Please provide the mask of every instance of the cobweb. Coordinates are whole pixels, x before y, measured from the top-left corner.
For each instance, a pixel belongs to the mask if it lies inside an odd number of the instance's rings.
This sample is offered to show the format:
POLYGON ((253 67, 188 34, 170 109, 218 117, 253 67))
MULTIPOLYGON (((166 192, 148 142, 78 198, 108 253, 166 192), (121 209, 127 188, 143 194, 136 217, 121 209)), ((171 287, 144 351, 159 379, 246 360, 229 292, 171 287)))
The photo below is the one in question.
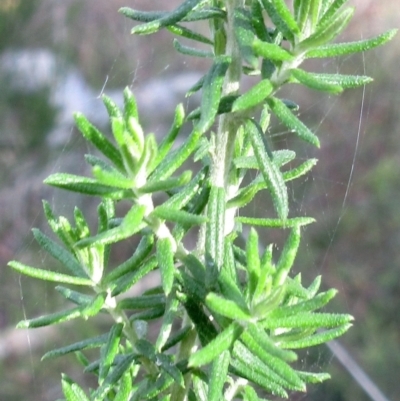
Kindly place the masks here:
MULTIPOLYGON (((148 50, 144 59, 138 58, 126 77, 126 83, 138 94, 139 108, 144 115, 145 127, 161 136, 172 117, 173 109, 176 103, 184 100, 184 91, 194 83, 204 70, 204 63, 193 64, 180 60, 178 65, 173 64, 175 58, 169 56, 167 66, 163 65, 162 58, 155 50, 148 50), (151 78, 147 77, 146 70, 150 68, 154 72, 151 78), (163 91, 171 91, 170 96, 164 95, 163 91), (160 104, 160 97, 167 104, 160 104), (155 121, 161 113, 161 121, 155 121), (166 110, 165 114, 158 111, 166 110), (178 76, 185 76, 183 80, 178 76)), ((327 198, 332 179, 323 169, 318 169, 304 180, 304 187, 293 188, 291 195, 299 213, 309 210, 308 204, 323 203, 336 211, 335 224, 327 229, 328 245, 313 270, 318 273, 324 273, 324 267, 332 252, 332 247, 345 214, 352 187, 359 177, 356 169, 358 157, 362 149, 362 141, 369 112, 369 102, 368 93, 364 87, 358 94, 358 110, 354 111, 355 121, 346 134, 351 157, 344 160, 347 172, 345 177, 335 181, 333 185, 342 187, 340 204, 338 210, 327 198)), ((61 172, 79 173, 88 172, 81 155, 93 152, 72 127, 70 103, 66 101, 59 127, 52 132, 53 138, 48 139, 53 156, 46 174, 61 172)), ((100 97, 103 93, 109 95, 120 104, 122 88, 114 88, 113 81, 120 81, 118 65, 130 58, 127 54, 138 51, 137 45, 129 34, 130 22, 124 22, 124 36, 129 39, 119 45, 101 86, 93 89, 83 78, 81 83, 86 85, 81 92, 86 98, 79 101, 74 93, 73 101, 83 107, 77 109, 85 114, 96 123, 103 126, 106 119, 106 111, 102 109, 100 97)), ((52 400, 60 396, 59 389, 55 389, 59 382, 51 384, 51 390, 46 392, 43 388, 50 383, 42 383, 38 370, 44 365, 38 366, 36 353, 44 348, 52 348, 54 339, 52 334, 41 339, 42 343, 38 344, 31 331, 27 331, 25 335, 29 354, 29 371, 32 378, 33 390, 30 394, 30 399, 52 400)), ((321 109, 321 99, 324 95, 313 94, 312 99, 305 108, 301 107, 300 118, 304 118, 313 125, 316 133, 325 141, 332 141, 333 132, 324 133, 327 120, 332 119, 341 98, 330 97, 321 109), (311 113, 316 109, 321 113, 318 117, 311 113)), ((336 364, 335 356, 339 352, 331 347, 329 352, 322 348, 311 356, 305 353, 300 362, 301 368, 319 371, 329 369, 332 364, 336 364)), ((47 197, 55 213, 71 217, 75 198, 69 198, 64 194, 52 192, 47 197)), ((26 297, 27 287, 35 284, 20 277, 18 283, 20 296, 21 312, 23 319, 29 318, 32 300, 26 297)), ((47 294, 55 291, 50 283, 45 288, 41 299, 36 301, 38 311, 54 312, 53 298, 47 294)), ((278 126, 273 134, 278 145, 290 140, 290 134, 278 126)), ((341 71, 343 61, 334 60, 322 66, 323 73, 333 69, 341 71)), ((291 400, 313 400, 314 387, 310 386, 309 394, 293 394, 291 400)), ((33 246, 33 240, 24 243, 23 248, 19 249, 14 258, 17 259, 33 246)), ((369 390, 364 389, 374 401, 385 401, 384 397, 373 391, 369 382, 369 390)), ((79 69, 65 65, 59 78, 63 79, 62 75, 71 73, 79 75, 79 69)), ((53 261, 40 252, 38 258, 42 266, 52 265, 53 261)), ((42 211, 38 210, 37 214, 31 221, 31 226, 35 227, 41 220, 42 211)), ((80 204, 84 210, 93 210, 93 203, 80 204)), ((340 296, 344 298, 344 303, 351 309, 344 292, 340 290, 340 296)), ((365 61, 362 57, 362 74, 367 73, 365 61)), ((361 386, 360 380, 366 382, 367 378, 358 376, 357 383, 361 386)), ((302 149, 305 157, 309 156, 307 149, 302 149)), ((321 165, 325 162, 324 157, 319 155, 321 165)), ((321 206, 322 221, 326 212, 321 206)), ((73 330, 72 325, 67 325, 67 330, 73 330)), ((350 357, 345 348, 340 350, 350 357)), ((307 239, 304 248, 308 251, 307 239)), ((350 365, 354 372, 354 365, 350 365)))

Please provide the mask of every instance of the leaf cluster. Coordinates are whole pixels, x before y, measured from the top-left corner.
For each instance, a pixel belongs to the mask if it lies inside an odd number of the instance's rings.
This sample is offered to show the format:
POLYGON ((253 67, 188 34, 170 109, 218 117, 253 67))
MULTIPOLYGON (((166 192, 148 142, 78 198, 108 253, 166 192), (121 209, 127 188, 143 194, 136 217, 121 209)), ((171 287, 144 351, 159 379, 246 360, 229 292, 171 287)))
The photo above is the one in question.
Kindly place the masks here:
POLYGON ((80 209, 75 208, 73 222, 54 214, 49 204, 44 201, 44 213, 57 242, 35 228, 33 234, 39 245, 64 267, 62 272, 34 267, 14 261, 9 266, 25 275, 58 283, 56 290, 75 306, 69 309, 20 322, 19 327, 35 328, 108 313, 113 321, 108 332, 46 353, 42 359, 74 353, 86 372, 97 376, 98 387, 86 393, 75 381, 63 375, 62 387, 66 401, 102 401, 182 400, 199 401, 236 400, 257 401, 265 393, 285 398, 293 391, 306 391, 306 384, 327 380, 328 374, 297 370, 295 350, 322 344, 343 334, 351 326, 352 316, 320 311, 336 295, 336 290, 320 291, 320 276, 307 286, 302 283, 300 274, 294 277, 290 275, 300 243, 302 227, 315 221, 310 217, 290 216, 287 182, 307 174, 316 163, 315 158, 298 162, 294 150, 287 149, 273 150, 267 135, 271 113, 301 140, 319 148, 319 139, 296 115, 299 106, 277 95, 283 84, 298 84, 333 95, 370 82, 370 77, 310 72, 299 67, 306 58, 335 57, 368 50, 389 41, 396 32, 390 31, 375 38, 349 43, 332 43, 350 21, 354 9, 342 8, 344 0, 294 0, 291 8, 282 0, 187 0, 172 11, 140 11, 125 7, 119 12, 140 24, 133 26, 132 33, 145 36, 165 28, 180 39, 174 39, 174 48, 183 55, 210 58, 210 69, 186 94, 202 91, 200 106, 186 116, 182 105, 177 106, 171 128, 159 143, 153 134, 144 134, 135 98, 128 87, 124 92, 124 105, 121 110, 107 95, 102 98, 109 116, 112 138, 103 133, 78 112, 75 116, 76 124, 83 136, 102 156, 86 155, 85 160, 92 168, 92 177, 60 173, 47 178, 44 183, 58 188, 100 198, 97 229, 93 231, 80 209), (238 210, 249 204, 260 191, 269 193, 273 206, 268 217, 243 216, 238 210), (280 253, 270 243, 262 252, 256 227, 280 228, 288 234, 280 253), (114 267, 109 257, 111 248, 120 242, 135 237, 138 244, 126 261, 114 267), (152 271, 159 271, 161 283, 135 297, 130 294, 131 288, 152 271), (212 34, 210 38, 188 28, 189 22, 208 20, 212 34), (243 92, 240 83, 242 73, 259 78, 252 88, 243 92), (196 249, 187 249, 185 239, 194 232, 199 232, 196 249), (156 341, 149 341, 148 329, 155 321, 158 325, 156 341), (129 205, 126 215, 118 216, 115 206, 119 201, 129 205), (86 359, 85 349, 99 349, 99 357, 93 361, 86 359), (181 44, 180 37, 197 42, 206 49, 181 44), (193 126, 187 138, 180 135, 183 124, 193 126), (194 160, 197 168, 183 169, 187 160, 194 160), (160 193, 166 200, 160 204, 154 201, 160 193))

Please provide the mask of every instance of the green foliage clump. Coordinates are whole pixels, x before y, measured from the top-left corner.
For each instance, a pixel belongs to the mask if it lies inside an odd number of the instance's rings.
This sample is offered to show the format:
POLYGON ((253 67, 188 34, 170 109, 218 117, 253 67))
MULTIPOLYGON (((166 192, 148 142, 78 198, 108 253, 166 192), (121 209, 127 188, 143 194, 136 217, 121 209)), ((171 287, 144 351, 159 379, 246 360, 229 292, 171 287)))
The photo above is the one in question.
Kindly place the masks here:
POLYGON ((92 168, 92 178, 62 173, 52 175, 44 181, 51 186, 100 198, 97 231, 91 230, 81 210, 75 208, 73 223, 54 214, 48 203, 44 203, 45 215, 58 243, 35 228, 34 237, 41 246, 66 268, 63 273, 32 267, 15 261, 8 263, 12 268, 31 277, 58 283, 57 292, 77 306, 70 309, 20 322, 18 326, 31 328, 55 324, 78 318, 88 319, 107 312, 113 321, 108 332, 46 353, 43 359, 75 353, 84 370, 97 376, 99 386, 86 392, 68 376, 62 376, 62 387, 66 401, 100 401, 183 400, 198 401, 237 400, 255 401, 267 394, 287 398, 290 391, 306 392, 306 384, 324 381, 329 375, 318 372, 307 372, 296 369, 297 350, 325 343, 343 334, 351 327, 352 316, 319 311, 336 295, 336 290, 320 291, 320 276, 306 287, 300 276, 290 276, 300 242, 302 227, 313 222, 313 218, 291 215, 287 183, 309 173, 317 159, 298 161, 292 149, 272 149, 266 134, 272 114, 301 140, 319 148, 319 138, 295 115, 299 105, 277 96, 282 85, 293 83, 331 94, 370 83, 370 77, 309 72, 299 67, 305 59, 343 56, 371 49, 390 40, 396 31, 390 31, 375 38, 349 43, 331 43, 350 22, 354 9, 343 7, 344 0, 294 0, 292 11, 283 0, 187 0, 174 10, 145 12, 123 7, 120 12, 138 23, 131 32, 144 36, 165 28, 178 37, 192 40, 208 48, 190 47, 174 39, 174 48, 182 54, 210 58, 210 70, 187 92, 188 96, 201 90, 201 105, 186 116, 182 105, 177 106, 171 128, 159 144, 153 134, 144 135, 134 95, 128 88, 124 91, 124 106, 122 110, 106 95, 103 100, 109 115, 113 139, 108 138, 79 113, 75 115, 76 124, 82 134, 103 156, 86 155, 86 161, 92 168), (273 206, 263 218, 242 215, 239 210, 250 203, 260 191, 269 192, 273 206), (287 230, 288 234, 280 254, 270 244, 260 254, 259 227, 287 230), (132 236, 140 240, 131 257, 118 266, 109 264, 110 248, 132 236), (159 270, 161 283, 137 296, 128 295, 130 289, 154 270, 159 270), (188 28, 188 22, 208 20, 211 36, 207 37, 188 28), (242 75, 259 77, 258 82, 246 92, 242 90, 242 75), (193 125, 190 134, 176 147, 182 126, 187 123, 193 125), (149 340, 148 325, 158 321, 158 333, 154 341, 149 340), (118 216, 115 207, 119 201, 130 205, 125 216, 118 216), (99 358, 89 362, 83 351, 99 348, 99 358), (197 235, 197 246, 189 250, 185 240, 190 235, 197 235), (197 163, 193 171, 182 168, 189 159, 197 163), (164 194, 164 203, 155 203, 155 195, 164 194), (240 241, 248 231, 246 241, 240 241))

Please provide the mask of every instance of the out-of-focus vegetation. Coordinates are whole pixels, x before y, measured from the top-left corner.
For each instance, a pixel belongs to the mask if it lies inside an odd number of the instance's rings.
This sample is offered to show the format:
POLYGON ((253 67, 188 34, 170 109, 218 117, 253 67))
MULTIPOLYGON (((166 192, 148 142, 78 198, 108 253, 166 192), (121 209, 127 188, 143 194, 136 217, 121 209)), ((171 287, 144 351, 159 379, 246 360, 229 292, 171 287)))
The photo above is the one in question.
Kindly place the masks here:
MULTIPOLYGON (((82 169, 81 154, 86 151, 72 126, 57 126, 64 111, 52 97, 61 80, 74 68, 81 73, 85 83, 97 93, 132 84, 134 90, 153 77, 169 80, 175 75, 201 70, 207 61, 194 62, 175 54, 168 36, 161 34, 143 40, 129 36, 130 24, 115 11, 120 7, 128 5, 143 9, 165 8, 166 1, 127 0, 66 0, 59 2, 48 0, 0 0, 0 314, 0 400, 54 401, 59 395, 59 371, 74 375, 74 360, 69 358, 40 363, 40 356, 49 347, 45 341, 62 345, 79 337, 79 327, 72 325, 63 326, 35 349, 35 334, 18 336, 12 330, 14 324, 26 315, 30 317, 60 308, 60 299, 53 289, 39 282, 22 279, 6 268, 6 262, 13 257, 36 265, 52 262, 39 253, 29 232, 32 226, 43 228, 41 198, 47 198, 59 212, 70 214, 77 200, 53 192, 41 184, 42 179, 55 170, 70 171, 82 169), (55 56, 55 63, 42 82, 29 83, 29 57, 27 69, 7 68, 16 52, 44 50, 55 56), (21 71, 27 71, 26 83, 20 86, 21 71)), ((400 212, 399 206, 400 192, 400 115, 399 111, 400 83, 397 77, 400 42, 399 36, 387 46, 362 56, 315 66, 316 71, 339 71, 371 75, 376 80, 364 90, 351 91, 337 98, 308 92, 290 94, 302 98, 302 116, 320 133, 324 161, 303 184, 293 189, 293 201, 304 213, 310 209, 319 222, 306 231, 298 263, 309 267, 310 277, 322 272, 326 286, 340 289, 339 304, 356 317, 355 326, 341 341, 391 401, 399 401, 398 374, 400 370, 400 212)), ((304 355, 304 363, 319 365, 329 363, 334 378, 306 395, 307 400, 341 401, 348 400, 367 401, 367 397, 344 369, 334 361, 327 349, 319 349, 312 355, 304 355)), ((368 37, 400 24, 397 2, 370 0, 356 3, 358 19, 347 33, 353 39, 368 37)), ((149 101, 143 110, 150 125, 155 128, 160 106, 153 110, 149 101)), ((289 136, 276 127, 276 143, 289 140, 289 136)), ((80 92, 75 91, 77 109, 81 107, 80 92)), ((170 0, 167 6, 172 8, 179 2, 170 0)), ((93 203, 80 206, 94 209, 93 203)), ((90 384, 90 377, 81 379, 90 384)), ((100 323, 92 332, 102 328, 100 323)), ((96 102, 95 94, 90 101, 96 102)))

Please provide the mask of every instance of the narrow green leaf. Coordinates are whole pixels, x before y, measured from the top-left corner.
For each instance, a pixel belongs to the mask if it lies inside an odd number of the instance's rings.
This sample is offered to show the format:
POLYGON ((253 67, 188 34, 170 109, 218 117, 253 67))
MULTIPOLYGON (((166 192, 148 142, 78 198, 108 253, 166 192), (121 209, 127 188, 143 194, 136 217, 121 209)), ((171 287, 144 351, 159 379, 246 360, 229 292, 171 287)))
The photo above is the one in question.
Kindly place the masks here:
POLYGON ((92 170, 93 175, 100 184, 112 187, 112 188, 127 189, 132 189, 134 183, 133 179, 127 177, 120 173, 116 170, 112 171, 102 169, 99 165, 95 165, 92 170))
POLYGON ((240 307, 234 301, 228 300, 210 291, 205 300, 206 306, 215 313, 229 318, 230 319, 238 321, 247 321, 251 320, 251 316, 249 311, 240 307))
POLYGON ((260 131, 261 128, 256 125, 253 120, 248 120, 246 123, 246 128, 249 134, 254 152, 259 164, 262 175, 270 191, 275 209, 280 219, 286 220, 289 211, 288 204, 288 197, 286 185, 285 185, 282 174, 279 169, 270 158, 267 154, 260 131))
POLYGON ((242 333, 243 329, 237 322, 233 322, 226 328, 220 333, 204 347, 189 357, 189 367, 199 367, 207 364, 214 360, 220 354, 231 347, 239 336, 242 333))
POLYGON ((312 144, 317 147, 321 147, 320 146, 319 140, 316 135, 311 132, 290 110, 282 101, 277 98, 270 98, 266 100, 272 110, 281 121, 290 129, 297 133, 300 138, 312 144))
POLYGON ((149 34, 153 33, 157 31, 161 28, 176 24, 184 18, 189 12, 193 10, 196 5, 201 1, 199 0, 185 0, 182 4, 172 11, 158 19, 149 22, 135 27, 131 31, 132 34, 149 34))
POLYGON ((102 356, 100 360, 99 379, 100 385, 104 381, 111 367, 115 357, 117 354, 123 328, 123 323, 117 323, 112 326, 110 332, 109 332, 107 341, 103 348, 102 352, 102 356))
POLYGON ((303 32, 310 14, 310 7, 312 2, 315 2, 312 0, 294 0, 294 5, 293 3, 294 11, 294 15, 300 31, 303 32))
POLYGON ((206 258, 206 288, 209 288, 215 285, 219 273, 223 265, 224 251, 224 235, 225 213, 225 189, 220 187, 212 186, 207 207, 207 212, 208 222, 206 228, 206 242, 205 246, 206 258))
POLYGON ((258 347, 256 343, 248 343, 252 346, 252 350, 239 341, 235 345, 233 353, 234 357, 237 358, 240 362, 244 363, 253 369, 254 372, 264 376, 264 378, 270 382, 271 387, 274 386, 277 388, 295 390, 304 392, 306 390, 305 385, 296 374, 296 372, 287 364, 276 358, 266 354, 258 347), (253 349, 257 351, 257 355, 253 353, 253 349))
POLYGON ((163 308, 165 305, 165 298, 164 294, 158 294, 154 295, 144 295, 133 297, 124 298, 118 302, 119 309, 127 310, 144 309, 158 307, 162 306, 163 308))
POLYGON ((245 224, 253 226, 258 226, 276 228, 294 228, 292 227, 307 225, 315 222, 315 219, 307 217, 301 217, 288 219, 284 221, 280 220, 282 219, 254 218, 241 216, 235 217, 235 221, 245 224))
POLYGON ((47 281, 51 281, 59 283, 88 286, 93 286, 93 282, 87 278, 77 277, 67 275, 46 270, 40 269, 26 265, 16 261, 10 261, 7 265, 20 273, 31 277, 47 281))
POLYGON ((190 225, 190 226, 203 224, 207 221, 207 217, 190 213, 183 210, 178 210, 167 207, 162 205, 155 208, 151 215, 151 216, 155 216, 161 219, 165 220, 170 221, 184 225, 190 225))
POLYGON ((316 159, 309 159, 297 167, 288 171, 284 172, 283 174, 285 181, 285 182, 293 180, 308 173, 317 163, 319 161, 316 159))
POLYGON ((256 371, 251 364, 247 362, 243 362, 242 360, 232 358, 231 363, 232 368, 234 368, 234 372, 237 376, 242 377, 259 386, 263 389, 274 395, 277 395, 284 398, 289 398, 287 393, 282 386, 277 383, 272 381, 270 377, 266 377, 265 372, 256 371))
POLYGON ((86 395, 82 388, 65 374, 62 374, 62 389, 63 393, 66 398, 66 401, 90 401, 90 400, 86 395))
POLYGON ((76 245, 79 248, 84 248, 93 245, 101 245, 114 243, 122 240, 127 238, 131 236, 137 232, 144 227, 142 223, 146 207, 141 205, 134 205, 128 212, 120 225, 107 231, 101 233, 95 236, 83 239, 77 242, 76 245))
POLYGON ((331 376, 327 373, 319 373, 307 372, 297 371, 297 373, 300 377, 301 379, 307 383, 321 383, 331 378, 331 376))
POLYGON ((189 297, 184 303, 185 308, 188 315, 195 326, 199 337, 200 343, 204 346, 212 342, 213 339, 217 337, 218 333, 215 327, 210 320, 199 303, 195 302, 193 298, 189 297))
POLYGON ((319 294, 312 298, 308 300, 299 302, 292 305, 287 305, 279 307, 272 311, 269 318, 293 316, 298 313, 303 312, 311 312, 321 308, 325 306, 336 294, 338 290, 332 289, 330 290, 319 294))
POLYGON ((192 172, 188 170, 182 173, 180 177, 175 177, 167 179, 160 181, 155 181, 153 180, 140 187, 138 190, 141 194, 152 193, 162 191, 168 191, 178 187, 185 186, 190 181, 192 172))
POLYGON ((207 7, 203 8, 199 8, 192 11, 183 18, 183 21, 188 22, 203 20, 209 20, 213 18, 222 19, 226 19, 226 11, 222 9, 219 7, 207 7))
POLYGON ((124 116, 126 121, 128 121, 132 117, 137 121, 139 122, 139 117, 136 99, 135 98, 132 92, 129 88, 130 87, 126 87, 123 92, 124 102, 124 116))
POLYGON ((353 54, 359 52, 363 52, 379 46, 384 44, 393 38, 397 32, 397 29, 393 29, 373 38, 364 40, 351 42, 347 43, 338 43, 326 45, 312 49, 306 52, 306 58, 315 58, 336 57, 344 55, 353 54))
POLYGON ((88 306, 93 300, 93 296, 74 291, 66 287, 60 286, 56 286, 55 289, 68 300, 80 306, 88 306))
POLYGON ((75 308, 43 316, 36 318, 24 320, 18 323, 17 328, 34 328, 47 326, 62 323, 80 317, 82 313, 82 307, 77 307, 75 308))
POLYGON ((305 337, 297 340, 287 341, 281 341, 280 346, 284 349, 297 349, 306 348, 317 345, 326 343, 334 339, 343 335, 353 324, 344 324, 336 328, 331 329, 322 331, 310 336, 305 337))
POLYGON ((87 319, 98 314, 104 305, 107 297, 107 293, 105 292, 101 292, 94 297, 91 303, 83 307, 81 311, 81 317, 85 319, 87 319))
POLYGON ((126 17, 139 22, 150 22, 161 18, 167 15, 169 13, 166 11, 141 11, 132 9, 128 7, 123 7, 118 10, 118 12, 122 14, 126 17))
POLYGON ((281 18, 285 23, 289 29, 294 35, 298 35, 300 32, 299 28, 291 12, 286 4, 287 3, 283 0, 270 0, 274 7, 276 12, 278 13, 281 18))
POLYGON ((129 371, 126 371, 119 382, 119 388, 117 393, 114 399, 114 401, 129 401, 130 398, 132 394, 132 379, 131 375, 129 371))
POLYGON ((243 393, 244 399, 244 401, 264 401, 260 399, 257 394, 253 387, 247 386, 245 386, 243 390, 244 394, 243 393))
POLYGON ((182 389, 183 388, 185 387, 184 383, 184 379, 182 374, 178 367, 173 363, 173 356, 164 354, 157 354, 156 357, 156 361, 167 374, 174 379, 175 383, 179 385, 182 389))
POLYGON ((89 122, 83 114, 79 113, 75 113, 74 116, 75 122, 78 128, 85 138, 87 140, 90 142, 114 164, 119 170, 123 171, 124 169, 122 158, 120 153, 116 147, 95 127, 89 122))
POLYGON ((143 236, 133 255, 127 260, 113 270, 103 278, 102 283, 105 284, 111 283, 129 272, 137 270, 146 257, 147 257, 153 248, 154 240, 153 236, 147 235, 143 236))
POLYGON ((186 92, 185 97, 189 97, 191 96, 202 88, 206 77, 206 76, 207 75, 203 76, 186 92))
POLYGON ((57 173, 51 175, 43 181, 45 184, 49 185, 74 192, 90 195, 106 197, 120 198, 124 197, 123 192, 116 188, 111 187, 107 185, 100 184, 95 179, 63 173, 57 173))
MULTIPOLYGON (((282 17, 281 13, 283 12, 285 18, 286 16, 290 24, 293 23, 292 18, 287 14, 290 14, 283 0, 277 0, 280 4, 278 10, 276 7, 276 1, 272 0, 259 0, 262 5, 271 19, 273 23, 277 28, 279 32, 281 32, 286 39, 293 42, 294 37, 293 32, 289 26, 287 21, 282 17)), ((296 25, 292 24, 296 30, 296 25)))
POLYGON ((294 226, 285 244, 280 257, 277 264, 276 269, 276 273, 273 280, 273 286, 280 286, 284 284, 287 276, 289 274, 290 270, 293 265, 298 249, 300 242, 301 235, 300 226, 294 226))
POLYGON ((176 332, 171 336, 169 338, 161 348, 159 351, 164 352, 174 346, 180 342, 193 330, 193 326, 192 325, 188 325, 183 327, 183 328, 176 332))
POLYGON ((281 359, 274 356, 269 353, 249 334, 245 332, 242 334, 241 339, 250 352, 256 356, 273 372, 289 383, 291 389, 304 392, 306 389, 305 384, 298 376, 296 371, 289 366, 286 362, 281 359))
POLYGON ((331 74, 310 74, 314 77, 328 84, 336 85, 340 86, 345 89, 348 88, 353 88, 365 85, 373 81, 372 77, 364 76, 353 75, 331 74))
POLYGON ((230 355, 229 351, 225 350, 213 361, 211 368, 209 385, 208 390, 208 401, 219 401, 223 400, 223 391, 224 385, 228 378, 228 371, 230 360, 230 355))
POLYGON ((201 34, 200 34, 180 25, 171 25, 166 28, 172 33, 178 35, 185 38, 197 41, 198 42, 213 45, 213 41, 201 34))
POLYGON ((334 17, 337 12, 348 0, 333 0, 329 6, 325 11, 322 17, 319 22, 320 27, 321 26, 325 25, 334 17))
POLYGON ((310 328, 333 328, 345 325, 352 321, 353 317, 350 315, 342 314, 320 313, 302 313, 297 314, 296 316, 291 316, 282 318, 270 319, 272 320, 267 319, 263 322, 263 326, 268 329, 287 328, 299 328, 303 329, 310 328))
POLYGON ((263 41, 270 41, 270 36, 264 22, 264 18, 261 6, 259 1, 254 1, 251 5, 251 23, 256 33, 257 37, 263 41))
POLYGON ((202 134, 206 132, 211 126, 213 124, 218 111, 218 107, 221 99, 222 88, 225 76, 231 61, 229 57, 225 56, 216 56, 213 64, 206 76, 203 86, 203 90, 201 104, 201 117, 199 121, 196 125, 195 130, 202 134))
POLYGON ((318 47, 327 43, 339 35, 341 31, 345 28, 350 21, 354 13, 354 8, 348 8, 338 13, 332 18, 323 25, 318 26, 318 28, 315 33, 314 33, 307 38, 300 42, 298 46, 298 51, 307 52, 309 49, 318 47))
POLYGON ((291 351, 285 350, 287 349, 282 349, 280 345, 276 344, 268 335, 265 330, 260 327, 260 325, 254 323, 248 324, 248 330, 249 334, 262 349, 266 352, 277 358, 288 362, 292 362, 297 360, 297 354, 291 351))
POLYGON ((163 320, 155 346, 157 351, 160 351, 167 341, 171 333, 172 327, 173 322, 177 315, 179 306, 179 300, 175 296, 175 294, 171 293, 167 300, 166 311, 163 317, 163 320))
POLYGON ((310 73, 300 69, 291 69, 291 78, 289 82, 300 83, 312 89, 318 90, 330 93, 335 94, 341 93, 343 91, 343 87, 341 85, 327 81, 322 74, 316 74, 310 73))
POLYGON ((234 11, 234 31, 235 35, 242 57, 252 68, 257 69, 258 67, 259 61, 252 48, 252 44, 255 38, 255 31, 252 22, 251 18, 251 14, 245 8, 241 7, 237 7, 234 11))
POLYGON ((267 79, 262 80, 248 91, 235 100, 232 106, 232 112, 235 112, 249 109, 257 105, 266 99, 271 93, 274 89, 272 83, 267 79))
POLYGON ((195 129, 180 147, 174 151, 170 152, 160 163, 154 171, 150 176, 148 182, 153 181, 163 180, 171 176, 187 159, 194 150, 195 150, 202 135, 202 133, 195 129))
POLYGON ((162 283, 164 291, 167 297, 169 295, 173 287, 175 270, 173 245, 169 238, 160 238, 157 242, 157 257, 161 273, 162 283))
POLYGON ((259 56, 263 57, 263 58, 275 61, 289 61, 294 59, 294 56, 289 52, 280 46, 279 45, 262 41, 256 38, 253 43, 252 46, 253 51, 259 56))
POLYGON ((43 361, 46 359, 62 356, 70 353, 94 348, 99 348, 107 342, 108 334, 104 334, 99 336, 93 337, 71 344, 67 346, 49 351, 42 356, 41 360, 43 361))
POLYGON ((131 367, 134 360, 136 356, 133 354, 129 354, 123 356, 118 362, 110 371, 108 375, 105 379, 101 386, 94 392, 95 400, 103 400, 105 396, 111 388, 116 388, 118 382, 125 373, 131 367))
POLYGON ((157 259, 154 254, 146 260, 140 267, 140 268, 130 273, 122 275, 118 279, 114 284, 114 287, 112 291, 112 296, 116 296, 127 291, 128 290, 143 277, 153 270, 158 264, 157 259))
POLYGON ((247 241, 246 248, 247 261, 248 281, 248 288, 249 294, 253 294, 257 286, 258 281, 260 277, 260 261, 259 252, 258 235, 255 229, 252 227, 249 234, 247 241))
POLYGON ((74 255, 59 245, 44 234, 38 229, 32 229, 34 237, 41 247, 52 256, 57 260, 65 267, 75 276, 83 278, 88 278, 87 274, 86 274, 81 265, 74 255))
POLYGON ((176 39, 174 39, 173 44, 174 48, 180 53, 186 55, 203 58, 213 58, 214 56, 213 52, 202 50, 188 46, 182 44, 176 39))
POLYGON ((192 275, 194 279, 195 279, 201 283, 205 283, 205 273, 206 269, 202 262, 192 253, 187 254, 182 260, 183 263, 188 269, 192 275))

